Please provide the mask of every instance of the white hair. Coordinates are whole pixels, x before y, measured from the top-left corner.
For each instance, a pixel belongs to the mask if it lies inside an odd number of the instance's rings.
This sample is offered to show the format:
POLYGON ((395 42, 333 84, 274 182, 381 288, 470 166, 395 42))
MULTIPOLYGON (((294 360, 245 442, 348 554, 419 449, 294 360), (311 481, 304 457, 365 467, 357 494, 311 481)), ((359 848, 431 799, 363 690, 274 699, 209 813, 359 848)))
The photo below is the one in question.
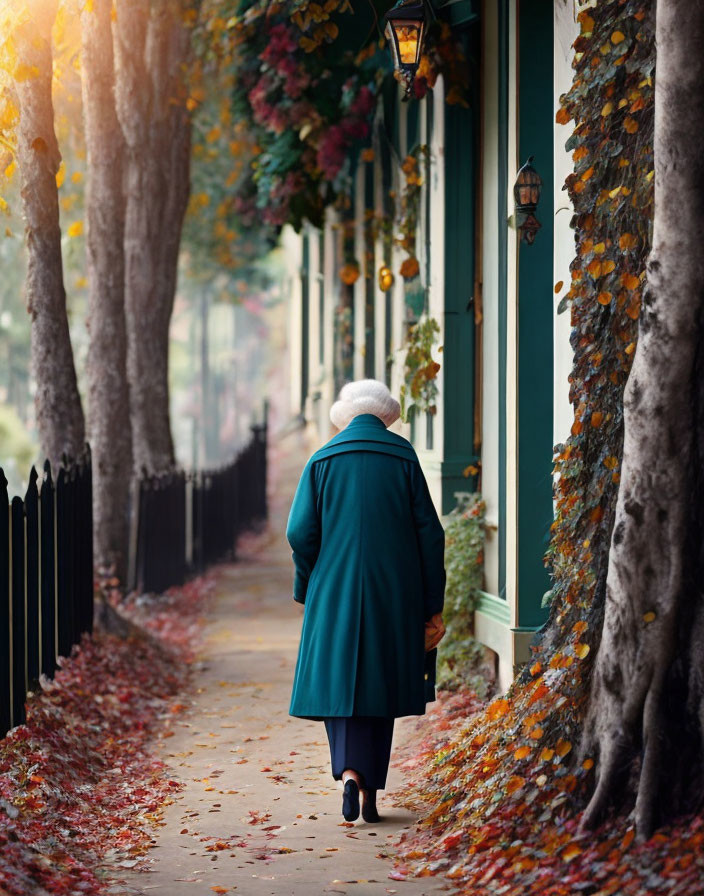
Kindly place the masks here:
POLYGON ((333 404, 330 410, 330 418, 333 424, 340 430, 344 429, 353 418, 361 414, 372 414, 380 418, 387 428, 400 417, 400 404, 391 394, 385 383, 374 379, 365 379, 347 383, 341 388, 338 401, 333 404))

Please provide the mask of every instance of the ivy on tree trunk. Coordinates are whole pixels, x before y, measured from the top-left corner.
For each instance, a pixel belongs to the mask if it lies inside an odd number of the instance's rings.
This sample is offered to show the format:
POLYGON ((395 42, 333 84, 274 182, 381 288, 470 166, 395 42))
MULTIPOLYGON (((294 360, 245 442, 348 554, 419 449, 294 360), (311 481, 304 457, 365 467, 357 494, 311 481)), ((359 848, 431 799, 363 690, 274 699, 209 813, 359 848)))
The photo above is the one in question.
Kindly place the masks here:
POLYGON ((28 261, 26 284, 27 307, 31 318, 31 351, 33 375, 36 382, 36 416, 42 451, 56 469, 64 456, 75 460, 83 454, 85 443, 85 424, 77 382, 68 324, 62 264, 58 194, 56 178, 61 158, 55 133, 52 97, 52 63, 51 30, 57 9, 57 0, 37 0, 33 10, 33 18, 18 25, 14 35, 18 61, 31 75, 14 83, 20 116, 17 132, 17 157, 21 180, 22 203, 26 226, 28 261))

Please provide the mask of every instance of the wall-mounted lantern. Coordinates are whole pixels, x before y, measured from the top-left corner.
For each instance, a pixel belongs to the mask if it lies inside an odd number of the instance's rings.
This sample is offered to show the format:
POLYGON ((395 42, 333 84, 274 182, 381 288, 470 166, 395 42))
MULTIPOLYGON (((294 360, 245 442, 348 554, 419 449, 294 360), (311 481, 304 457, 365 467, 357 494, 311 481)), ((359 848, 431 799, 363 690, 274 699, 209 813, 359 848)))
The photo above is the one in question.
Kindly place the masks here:
POLYGON ((397 77, 405 86, 407 99, 420 61, 426 26, 426 10, 424 0, 401 0, 385 15, 386 23, 385 34, 391 46, 395 72, 397 77))
POLYGON ((542 180, 532 164, 534 157, 530 156, 527 161, 518 172, 513 190, 516 214, 516 225, 522 239, 528 244, 532 244, 541 225, 535 215, 541 192, 542 180))

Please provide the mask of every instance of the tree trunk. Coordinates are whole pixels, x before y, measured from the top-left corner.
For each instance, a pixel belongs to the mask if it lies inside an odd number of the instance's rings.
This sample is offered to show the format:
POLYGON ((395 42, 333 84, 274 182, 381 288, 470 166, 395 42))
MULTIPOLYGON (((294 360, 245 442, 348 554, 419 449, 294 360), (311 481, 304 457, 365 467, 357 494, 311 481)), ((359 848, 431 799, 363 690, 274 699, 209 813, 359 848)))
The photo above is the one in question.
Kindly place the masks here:
POLYGON ((640 317, 638 347, 624 397, 625 432, 621 482, 610 549, 604 627, 593 676, 583 752, 595 751, 598 761, 596 789, 583 818, 583 828, 593 827, 613 800, 635 793, 635 818, 639 838, 646 838, 667 816, 696 806, 702 795, 702 766, 704 735, 704 574, 702 501, 704 460, 704 259, 701 252, 701 234, 704 229, 704 157, 701 151, 701 134, 704 127, 704 0, 658 0, 656 25, 657 73, 655 84, 655 202, 653 244, 647 267, 648 281, 640 317))
POLYGON ((156 474, 172 467, 175 461, 169 414, 168 364, 169 325, 176 283, 176 267, 183 215, 188 196, 188 159, 190 152, 190 125, 182 95, 183 66, 187 58, 188 36, 179 3, 163 0, 151 8, 138 0, 123 0, 117 7, 114 33, 117 113, 127 145, 127 200, 125 230, 125 297, 128 342, 127 367, 130 392, 134 463, 137 470, 156 474))
POLYGON ((26 288, 27 307, 31 318, 31 352, 33 373, 36 383, 35 407, 42 451, 56 470, 64 456, 75 459, 82 455, 85 445, 85 425, 74 365, 66 308, 66 297, 63 280, 58 196, 56 176, 61 159, 54 129, 52 94, 52 68, 51 29, 57 10, 57 0, 36 0, 33 20, 18 26, 14 34, 18 59, 33 75, 25 80, 17 80, 15 87, 20 114, 17 136, 17 156, 21 179, 21 194, 26 226, 28 257, 26 288))
POLYGON ((125 582, 129 532, 129 491, 132 466, 131 433, 126 365, 127 342, 124 303, 124 237, 125 203, 123 182, 124 160, 124 142, 114 105, 114 77, 110 0, 94 0, 92 12, 84 9, 81 14, 83 99, 88 166, 87 223, 87 260, 89 287, 89 309, 88 324, 90 335, 88 358, 89 408, 88 422, 93 461, 94 554, 98 568, 112 569, 121 582, 125 582))

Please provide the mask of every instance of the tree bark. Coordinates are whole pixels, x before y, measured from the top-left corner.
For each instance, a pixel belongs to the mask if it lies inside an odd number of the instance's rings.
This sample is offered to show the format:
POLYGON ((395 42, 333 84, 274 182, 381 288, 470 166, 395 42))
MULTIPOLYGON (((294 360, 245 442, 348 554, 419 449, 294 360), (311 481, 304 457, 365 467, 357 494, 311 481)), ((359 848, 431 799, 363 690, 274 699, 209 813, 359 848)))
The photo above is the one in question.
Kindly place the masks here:
POLYGON ((28 78, 14 82, 20 114, 17 136, 17 157, 21 178, 22 205, 26 223, 28 258, 26 289, 27 308, 31 318, 31 351, 33 375, 36 382, 35 406, 42 451, 56 470, 64 455, 75 460, 81 456, 85 447, 85 425, 75 370, 66 309, 66 297, 63 280, 58 195, 56 177, 61 158, 55 134, 52 95, 52 66, 51 29, 57 10, 57 0, 36 0, 33 19, 18 26, 14 34, 18 60, 34 73, 28 78))
POLYGON ((655 205, 652 249, 649 259, 636 355, 624 396, 624 445, 621 482, 609 557, 604 625, 593 676, 583 752, 598 755, 596 788, 582 820, 583 829, 594 827, 616 796, 635 795, 635 819, 639 838, 646 838, 666 817, 695 807, 702 796, 702 747, 704 743, 704 568, 702 515, 704 455, 704 261, 700 247, 704 221, 704 163, 700 136, 704 127, 704 0, 658 0, 656 25, 657 73, 655 84, 655 205))
POLYGON ((127 366, 130 393, 134 463, 137 470, 155 474, 173 467, 175 460, 169 413, 168 364, 169 326, 176 284, 176 269, 182 222, 188 197, 188 170, 190 151, 190 124, 183 94, 183 67, 187 58, 189 39, 179 2, 164 0, 150 7, 137 0, 123 0, 118 6, 114 29, 117 113, 127 145, 127 200, 125 230, 125 300, 128 341, 127 366))
POLYGON ((129 492, 132 467, 131 429, 126 364, 127 343, 124 301, 124 245, 125 203, 123 180, 125 145, 115 108, 113 55, 110 0, 94 0, 92 12, 84 8, 81 14, 83 100, 88 169, 88 188, 86 205, 89 296, 88 326, 90 334, 88 357, 89 407, 88 424, 93 460, 94 554, 98 568, 112 569, 121 582, 125 582, 129 532, 129 492))

